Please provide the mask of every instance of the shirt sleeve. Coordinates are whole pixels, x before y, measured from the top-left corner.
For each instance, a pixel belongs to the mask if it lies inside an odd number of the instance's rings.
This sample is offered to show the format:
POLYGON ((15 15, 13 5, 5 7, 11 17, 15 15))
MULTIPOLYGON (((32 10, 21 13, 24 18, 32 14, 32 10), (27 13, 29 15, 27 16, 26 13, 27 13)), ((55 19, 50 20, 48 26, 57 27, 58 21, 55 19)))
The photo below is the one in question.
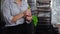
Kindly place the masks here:
POLYGON ((5 1, 2 6, 3 6, 2 9, 4 18, 7 19, 7 20, 10 24, 13 17, 12 15, 11 17, 11 14, 9 6, 9 2, 5 1))

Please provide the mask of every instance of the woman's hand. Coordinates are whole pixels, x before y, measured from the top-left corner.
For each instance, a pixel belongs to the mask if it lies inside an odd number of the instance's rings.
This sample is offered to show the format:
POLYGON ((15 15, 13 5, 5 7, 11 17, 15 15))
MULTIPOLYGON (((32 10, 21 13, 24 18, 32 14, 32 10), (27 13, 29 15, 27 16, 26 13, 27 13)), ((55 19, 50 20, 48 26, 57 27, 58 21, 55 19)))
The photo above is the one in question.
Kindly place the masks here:
POLYGON ((31 11, 30 9, 27 9, 26 14, 26 16, 32 16, 31 11))
POLYGON ((26 19, 28 22, 31 22, 32 18, 32 16, 27 16, 26 19))
POLYGON ((32 20, 32 16, 31 11, 29 8, 26 12, 26 20, 30 22, 32 20))

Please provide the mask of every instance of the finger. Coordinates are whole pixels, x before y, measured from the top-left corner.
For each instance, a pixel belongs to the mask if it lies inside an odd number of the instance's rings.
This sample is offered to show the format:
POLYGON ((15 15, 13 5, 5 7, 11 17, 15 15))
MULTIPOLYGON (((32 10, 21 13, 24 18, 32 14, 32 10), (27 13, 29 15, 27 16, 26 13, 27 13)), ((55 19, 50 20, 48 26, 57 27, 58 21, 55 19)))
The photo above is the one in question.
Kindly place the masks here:
POLYGON ((27 17, 27 20, 31 20, 33 18, 31 17, 27 17))

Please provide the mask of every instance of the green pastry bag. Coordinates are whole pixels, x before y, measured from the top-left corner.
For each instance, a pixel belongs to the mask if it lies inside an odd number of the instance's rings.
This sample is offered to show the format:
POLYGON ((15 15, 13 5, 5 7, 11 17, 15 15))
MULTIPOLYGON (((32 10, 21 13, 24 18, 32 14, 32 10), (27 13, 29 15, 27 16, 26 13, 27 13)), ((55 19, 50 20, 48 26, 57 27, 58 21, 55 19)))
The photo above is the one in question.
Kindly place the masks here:
POLYGON ((32 17, 32 21, 35 27, 36 25, 37 27, 38 21, 38 17, 34 15, 32 17))

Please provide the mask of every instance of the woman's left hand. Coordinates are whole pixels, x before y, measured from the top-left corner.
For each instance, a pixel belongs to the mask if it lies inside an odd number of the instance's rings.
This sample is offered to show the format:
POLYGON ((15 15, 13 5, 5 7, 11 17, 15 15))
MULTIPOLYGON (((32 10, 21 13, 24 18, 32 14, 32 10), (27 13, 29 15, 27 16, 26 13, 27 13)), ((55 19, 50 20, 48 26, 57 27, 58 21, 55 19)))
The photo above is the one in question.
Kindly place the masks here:
POLYGON ((31 16, 32 14, 31 15, 31 10, 29 9, 27 9, 26 14, 27 16, 31 16))
POLYGON ((26 20, 31 21, 32 20, 32 16, 31 11, 29 8, 26 12, 26 20))
POLYGON ((32 16, 29 17, 28 15, 26 18, 27 21, 31 22, 32 18, 32 16))

